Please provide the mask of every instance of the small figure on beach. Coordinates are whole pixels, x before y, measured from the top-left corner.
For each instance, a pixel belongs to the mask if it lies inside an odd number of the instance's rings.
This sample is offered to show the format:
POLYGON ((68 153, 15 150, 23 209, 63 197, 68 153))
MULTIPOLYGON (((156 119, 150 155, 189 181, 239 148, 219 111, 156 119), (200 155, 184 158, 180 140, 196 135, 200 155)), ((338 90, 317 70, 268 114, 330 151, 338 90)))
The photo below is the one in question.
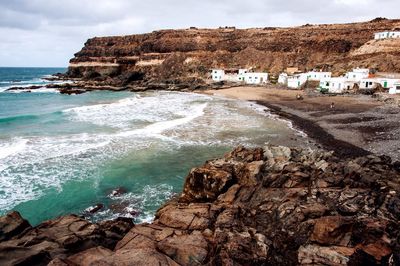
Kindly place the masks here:
POLYGON ((296 97, 297 100, 303 100, 303 96, 299 94, 297 94, 296 97))
POLYGON ((331 109, 334 109, 335 107, 335 105, 333 101, 330 106, 331 109))

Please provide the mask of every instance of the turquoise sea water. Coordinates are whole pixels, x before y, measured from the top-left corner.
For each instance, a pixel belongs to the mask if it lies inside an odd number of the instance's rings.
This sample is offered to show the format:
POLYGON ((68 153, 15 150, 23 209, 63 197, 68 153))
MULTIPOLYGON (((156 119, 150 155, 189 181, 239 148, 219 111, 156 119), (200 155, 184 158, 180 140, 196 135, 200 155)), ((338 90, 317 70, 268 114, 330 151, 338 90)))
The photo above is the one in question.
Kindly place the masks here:
POLYGON ((168 92, 149 92, 141 93, 119 92, 95 92, 69 96, 45 89, 29 93, 8 92, 4 89, 19 83, 27 84, 45 84, 39 77, 66 70, 62 69, 0 69, 0 215, 12 210, 17 210, 33 224, 68 213, 84 214, 91 220, 114 218, 120 216, 132 217, 137 222, 151 220, 155 212, 163 202, 181 191, 185 176, 192 167, 200 165, 206 160, 219 157, 235 146, 241 144, 249 146, 262 145, 268 141, 277 142, 294 134, 287 125, 268 116, 262 107, 246 102, 190 93, 168 92), (86 215, 85 209, 98 203, 104 204, 104 208, 96 214, 86 215), (128 192, 115 196, 110 195, 111 191, 121 186, 128 192))

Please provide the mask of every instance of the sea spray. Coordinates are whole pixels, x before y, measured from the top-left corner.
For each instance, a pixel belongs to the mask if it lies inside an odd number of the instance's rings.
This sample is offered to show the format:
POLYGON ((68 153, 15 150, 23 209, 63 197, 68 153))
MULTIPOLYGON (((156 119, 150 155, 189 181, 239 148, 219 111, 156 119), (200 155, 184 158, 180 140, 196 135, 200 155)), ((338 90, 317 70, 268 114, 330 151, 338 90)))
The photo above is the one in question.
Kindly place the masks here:
POLYGON ((246 102, 184 92, 147 92, 141 93, 119 92, 93 92, 72 96, 50 93, 25 94, 12 94, 3 91, 0 95, 0 122, 0 145, 2 149, 0 164, 0 206, 1 214, 13 209, 19 211, 34 224, 49 218, 68 213, 84 214, 84 210, 98 203, 104 204, 104 209, 87 217, 93 220, 114 218, 118 216, 133 217, 137 222, 149 220, 164 201, 180 191, 186 175, 191 168, 213 157, 219 157, 236 145, 254 146, 295 136, 285 123, 269 118, 265 112, 246 102), (128 191, 118 198, 108 198, 109 192, 117 187, 123 187, 128 191))

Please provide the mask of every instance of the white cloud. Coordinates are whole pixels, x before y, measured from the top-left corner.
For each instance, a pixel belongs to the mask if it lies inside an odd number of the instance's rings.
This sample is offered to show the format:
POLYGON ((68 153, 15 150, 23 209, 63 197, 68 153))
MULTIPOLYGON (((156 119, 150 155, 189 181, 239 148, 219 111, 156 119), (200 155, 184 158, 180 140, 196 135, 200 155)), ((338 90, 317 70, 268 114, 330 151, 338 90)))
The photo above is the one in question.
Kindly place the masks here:
POLYGON ((300 25, 308 23, 326 23, 349 22, 372 19, 379 16, 392 18, 398 16, 397 11, 399 7, 398 0, 340 0, 328 1, 304 0, 300 1, 292 0, 283 1, 279 0, 222 0, 218 1, 204 0, 149 0, 145 1, 129 0, 0 0, 0 66, 66 66, 75 52, 79 51, 87 39, 94 36, 103 36, 142 33, 164 28, 186 28, 192 26, 203 27, 236 26, 240 28, 255 27, 300 25))

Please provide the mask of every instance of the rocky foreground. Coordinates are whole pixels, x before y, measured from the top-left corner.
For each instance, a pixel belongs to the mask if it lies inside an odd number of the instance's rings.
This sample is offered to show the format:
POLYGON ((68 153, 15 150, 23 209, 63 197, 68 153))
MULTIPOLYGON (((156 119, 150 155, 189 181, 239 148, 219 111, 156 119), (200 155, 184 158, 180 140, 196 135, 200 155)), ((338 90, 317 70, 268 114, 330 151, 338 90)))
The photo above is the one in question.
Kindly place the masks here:
POLYGON ((0 218, 0 265, 102 265, 328 265, 400 265, 400 162, 391 163, 389 157, 372 155, 344 161, 327 152, 315 152, 293 148, 268 146, 264 148, 250 149, 239 147, 223 158, 207 162, 201 167, 192 169, 187 177, 182 194, 159 209, 152 224, 133 225, 128 218, 92 224, 80 217, 71 215, 45 222, 33 228, 15 212, 0 218))

